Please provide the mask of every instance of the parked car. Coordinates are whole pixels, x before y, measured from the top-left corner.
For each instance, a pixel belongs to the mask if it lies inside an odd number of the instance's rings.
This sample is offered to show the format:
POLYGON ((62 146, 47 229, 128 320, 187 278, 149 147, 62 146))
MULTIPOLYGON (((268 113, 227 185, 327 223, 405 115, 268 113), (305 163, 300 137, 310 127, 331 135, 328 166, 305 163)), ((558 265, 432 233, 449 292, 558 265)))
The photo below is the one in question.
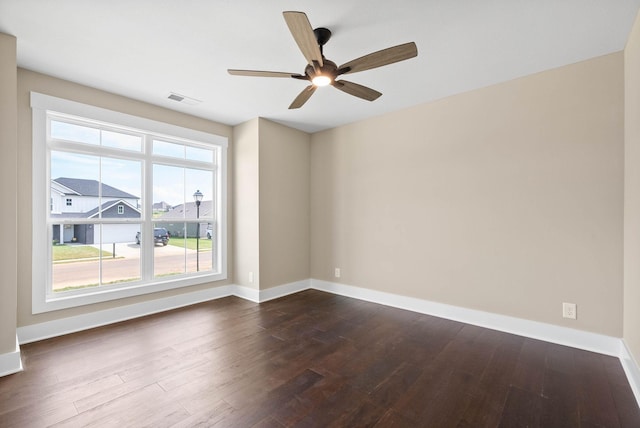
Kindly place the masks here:
MULTIPOLYGON (((170 238, 168 231, 164 228, 154 228, 154 244, 161 244, 165 247, 168 243, 170 238)), ((140 244, 140 240, 141 236, 140 232, 137 232, 135 238, 136 244, 140 244)))

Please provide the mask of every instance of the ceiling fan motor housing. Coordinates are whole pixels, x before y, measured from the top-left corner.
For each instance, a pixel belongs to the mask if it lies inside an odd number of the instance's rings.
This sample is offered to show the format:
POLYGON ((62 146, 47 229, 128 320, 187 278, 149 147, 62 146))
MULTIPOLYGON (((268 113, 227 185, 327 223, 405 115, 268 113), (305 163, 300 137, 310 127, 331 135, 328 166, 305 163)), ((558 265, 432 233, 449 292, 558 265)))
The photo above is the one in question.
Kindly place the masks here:
POLYGON ((337 76, 337 70, 338 68, 335 62, 323 58, 323 65, 321 68, 318 64, 317 68, 312 65, 308 65, 305 69, 305 74, 310 80, 319 75, 323 75, 329 77, 333 81, 337 76))

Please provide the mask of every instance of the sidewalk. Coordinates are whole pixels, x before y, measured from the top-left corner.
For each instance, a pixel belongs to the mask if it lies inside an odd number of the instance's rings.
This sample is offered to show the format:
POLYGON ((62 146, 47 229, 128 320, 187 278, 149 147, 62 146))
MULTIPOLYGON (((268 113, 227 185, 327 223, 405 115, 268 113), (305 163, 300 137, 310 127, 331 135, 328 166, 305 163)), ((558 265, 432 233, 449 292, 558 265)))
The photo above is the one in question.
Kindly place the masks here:
MULTIPOLYGON (((140 258, 140 246, 134 242, 129 243, 115 243, 115 257, 136 258, 140 258)), ((184 248, 171 245, 163 246, 158 244, 155 247, 156 254, 164 254, 168 255, 175 254, 175 255, 184 254, 184 248)), ((102 246, 98 245, 93 245, 95 248, 112 253, 114 248, 114 244, 103 244, 102 246)), ((192 251, 191 249, 186 251, 192 251)))

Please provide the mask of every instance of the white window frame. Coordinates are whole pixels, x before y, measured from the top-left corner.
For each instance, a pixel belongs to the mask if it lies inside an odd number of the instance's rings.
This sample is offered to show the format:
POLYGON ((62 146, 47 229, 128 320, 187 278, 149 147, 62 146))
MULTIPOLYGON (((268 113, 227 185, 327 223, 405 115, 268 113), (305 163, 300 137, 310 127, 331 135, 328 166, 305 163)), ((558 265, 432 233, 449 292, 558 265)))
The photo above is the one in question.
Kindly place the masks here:
MULTIPOLYGON (((32 189, 33 219, 32 232, 32 314, 40 313, 157 292, 227 279, 227 161, 228 141, 227 137, 208 133, 101 108, 34 92, 31 92, 33 142, 32 171, 33 180, 32 189), (217 254, 213 265, 219 268, 214 272, 200 272, 177 278, 168 277, 156 278, 150 282, 99 289, 84 290, 79 293, 64 293, 64 296, 54 295, 51 289, 51 253, 52 231, 47 221, 48 215, 47 209, 50 199, 50 166, 48 161, 47 134, 47 116, 48 112, 75 116, 106 123, 114 124, 172 138, 199 142, 219 148, 220 154, 215 175, 215 204, 217 208, 215 227, 217 254)), ((147 189, 151 189, 152 168, 148 168, 143 181, 147 189)), ((146 197, 144 211, 150 217, 152 212, 152 197, 146 197)), ((152 220, 148 218, 142 226, 151 229, 152 220)))
POLYGON ((125 213, 125 209, 124 205, 120 204, 117 207, 117 214, 119 215, 123 215, 125 213))

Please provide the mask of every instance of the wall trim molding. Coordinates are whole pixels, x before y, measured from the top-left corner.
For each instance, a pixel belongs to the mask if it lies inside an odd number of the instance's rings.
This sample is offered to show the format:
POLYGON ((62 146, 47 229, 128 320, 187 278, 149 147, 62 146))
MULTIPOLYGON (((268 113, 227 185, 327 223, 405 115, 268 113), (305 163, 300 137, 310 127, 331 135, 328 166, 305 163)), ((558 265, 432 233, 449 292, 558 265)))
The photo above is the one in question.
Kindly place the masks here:
POLYGON ((0 377, 16 373, 22 371, 23 369, 20 350, 18 341, 18 337, 16 335, 16 341, 15 350, 8 353, 0 354, 0 377))
POLYGON ((633 356, 633 355, 628 348, 624 339, 621 339, 620 360, 632 390, 639 405, 640 405, 640 366, 633 356))
POLYGON ((22 370, 19 345, 157 313, 230 296, 235 296, 258 304, 309 289, 313 289, 392 307, 430 315, 558 344, 612 356, 619 358, 636 399, 640 406, 640 367, 622 339, 599 334, 528 320, 384 292, 315 279, 306 279, 262 290, 236 285, 226 285, 119 307, 17 328, 16 352, 0 355, 0 376, 11 374, 22 370))
POLYGON ((235 285, 227 285, 143 302, 21 327, 17 329, 19 345, 97 327, 233 295, 248 300, 259 303, 293 294, 310 288, 383 305, 453 320, 523 336, 622 358, 621 339, 609 336, 528 320, 445 304, 342 284, 314 279, 308 279, 261 290, 235 285))
POLYGON ((255 303, 260 303, 260 290, 244 286, 238 285, 234 285, 234 290, 232 294, 240 298, 251 301, 255 303))
POLYGON ((262 290, 260 290, 259 299, 260 303, 279 298, 302 291, 306 290, 311 288, 312 279, 306 279, 262 290))

